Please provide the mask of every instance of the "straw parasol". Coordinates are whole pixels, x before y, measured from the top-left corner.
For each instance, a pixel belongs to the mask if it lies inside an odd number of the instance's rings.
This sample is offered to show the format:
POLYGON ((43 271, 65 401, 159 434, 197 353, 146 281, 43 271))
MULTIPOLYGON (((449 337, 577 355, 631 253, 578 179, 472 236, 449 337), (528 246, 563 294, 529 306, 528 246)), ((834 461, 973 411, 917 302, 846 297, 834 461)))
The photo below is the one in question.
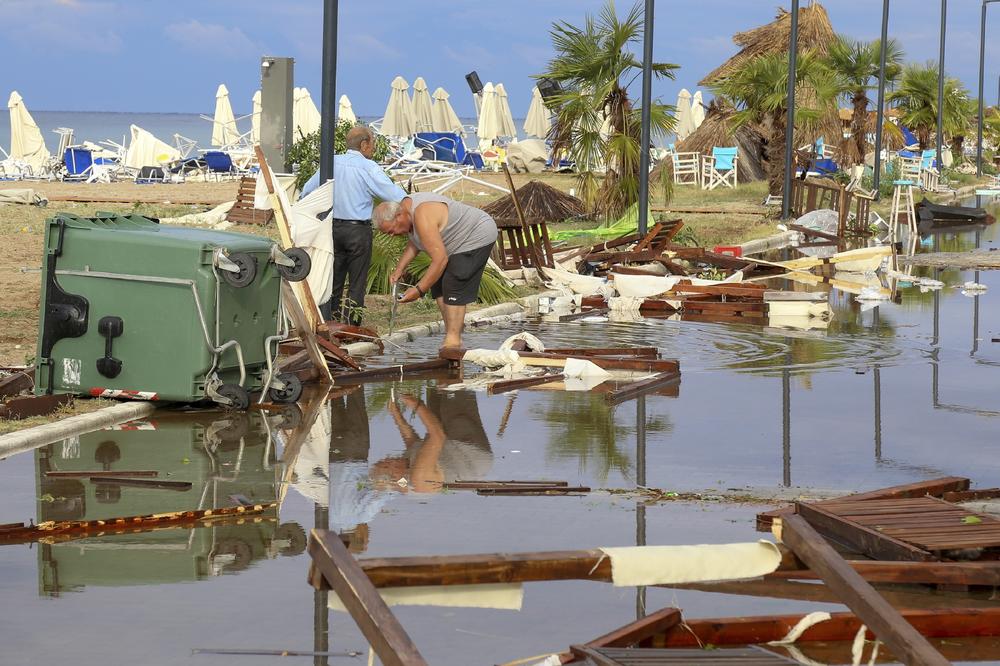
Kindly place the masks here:
POLYGON ((320 129, 321 121, 321 116, 307 89, 303 87, 294 89, 293 98, 293 125, 295 129, 295 134, 293 141, 303 136, 316 132, 320 129))
POLYGON ((517 137, 517 131, 510 108, 508 95, 503 84, 499 83, 495 86, 502 129, 501 136, 517 137))
POLYGON ((407 92, 410 86, 401 76, 397 76, 392 82, 390 95, 385 112, 381 128, 381 133, 387 136, 408 137, 414 133, 414 121, 412 104, 407 92))
POLYGON ((337 117, 339 121, 345 121, 354 124, 358 121, 353 110, 351 102, 345 93, 339 99, 339 105, 337 117))
POLYGON ((550 132, 552 124, 551 119, 551 114, 546 106, 537 85, 532 90, 532 100, 527 113, 523 127, 526 134, 530 136, 535 136, 541 138, 546 138, 550 132))
POLYGON ((51 156, 45 144, 41 131, 24 104, 23 99, 17 91, 13 91, 9 97, 8 106, 10 119, 11 137, 11 145, 9 155, 11 159, 24 161, 30 166, 33 172, 39 172, 45 165, 51 156))
POLYGON ((498 98, 492 83, 488 82, 483 86, 482 95, 482 101, 477 129, 477 135, 481 146, 486 145, 501 136, 502 128, 502 121, 498 105, 498 98))
POLYGON ((748 123, 737 128, 732 119, 735 109, 714 99, 707 107, 705 119, 699 128, 675 147, 680 152, 697 152, 703 154, 711 154, 712 147, 739 147, 739 161, 738 178, 740 182, 749 182, 766 178, 766 171, 764 163, 764 138, 760 131, 748 123))
POLYGON ((461 122, 451 105, 449 101, 449 95, 441 86, 433 92, 432 123, 433 131, 438 132, 446 132, 463 133, 463 127, 461 122))
MULTIPOLYGON (((585 215, 584 205, 581 200, 540 181, 533 180, 517 190, 518 199, 526 219, 534 221, 557 222, 585 215)), ((496 220, 518 220, 517 214, 511 195, 505 195, 485 205, 482 209, 496 220)))
POLYGON ((261 103, 261 91, 257 89, 252 98, 251 133, 251 143, 255 145, 260 144, 260 129, 262 108, 261 103))
POLYGON ((705 108, 702 93, 699 89, 694 94, 691 103, 691 115, 693 128, 696 130, 701 125, 705 118, 705 108))
POLYGON ((422 77, 417 77, 413 84, 413 90, 412 105, 414 121, 414 132, 427 132, 432 131, 433 124, 432 111, 432 102, 427 85, 422 77))
POLYGON ((681 89, 678 95, 676 106, 676 114, 675 118, 676 122, 675 132, 678 140, 682 141, 693 132, 695 128, 693 122, 691 115, 691 93, 686 89, 681 89))
POLYGON ((240 138, 231 104, 229 98, 229 92, 225 84, 220 84, 217 89, 215 110, 213 118, 213 128, 211 140, 211 145, 217 147, 230 146, 238 142, 240 138))
MULTIPOLYGON (((762 55, 787 51, 790 39, 791 15, 789 11, 779 8, 776 18, 771 23, 734 35, 733 42, 742 49, 703 78, 698 85, 709 86, 716 85, 733 72, 741 68, 750 60, 762 55)), ((825 56, 837 38, 825 9, 817 1, 799 10, 798 50, 812 49, 825 56)))

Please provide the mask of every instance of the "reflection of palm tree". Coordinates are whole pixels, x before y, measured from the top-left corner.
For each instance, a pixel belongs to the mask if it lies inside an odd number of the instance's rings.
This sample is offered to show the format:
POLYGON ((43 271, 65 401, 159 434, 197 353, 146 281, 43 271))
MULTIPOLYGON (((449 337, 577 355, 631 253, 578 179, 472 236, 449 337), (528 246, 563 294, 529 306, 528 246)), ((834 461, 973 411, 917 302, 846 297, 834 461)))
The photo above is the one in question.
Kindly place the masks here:
MULTIPOLYGON (((532 405, 533 415, 542 419, 548 428, 550 435, 547 451, 547 460, 578 458, 580 473, 585 473, 590 465, 598 465, 594 476, 604 483, 612 470, 616 470, 626 477, 632 476, 633 463, 627 451, 634 445, 635 429, 635 419, 627 417, 627 410, 618 412, 607 405, 602 394, 567 392, 555 392, 550 394, 550 400, 544 404, 537 402, 532 405)), ((647 417, 646 433, 669 433, 673 427, 667 415, 662 414, 655 417, 647 417)))

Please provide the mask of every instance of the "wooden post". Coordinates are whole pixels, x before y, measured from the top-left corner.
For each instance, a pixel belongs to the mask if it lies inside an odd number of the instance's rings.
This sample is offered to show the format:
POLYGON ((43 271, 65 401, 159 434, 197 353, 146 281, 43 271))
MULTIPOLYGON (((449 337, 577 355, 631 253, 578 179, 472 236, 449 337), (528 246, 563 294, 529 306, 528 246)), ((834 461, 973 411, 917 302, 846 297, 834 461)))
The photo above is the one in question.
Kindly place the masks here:
POLYGON ((342 542, 336 533, 324 530, 313 530, 310 538, 309 552, 315 566, 329 585, 335 591, 384 666, 426 666, 427 664, 406 632, 388 607, 375 587, 342 542))
POLYGON ((783 519, 782 532, 784 543, 813 570, 817 572, 826 584, 888 647, 896 658, 908 665, 931 666, 946 666, 950 663, 869 584, 816 532, 802 516, 794 515, 783 519))
POLYGON ((521 227, 525 241, 528 245, 528 251, 535 268, 542 279, 546 279, 544 268, 545 263, 531 233, 518 198, 516 190, 513 183, 512 177, 505 162, 502 166, 510 189, 511 196, 521 227))

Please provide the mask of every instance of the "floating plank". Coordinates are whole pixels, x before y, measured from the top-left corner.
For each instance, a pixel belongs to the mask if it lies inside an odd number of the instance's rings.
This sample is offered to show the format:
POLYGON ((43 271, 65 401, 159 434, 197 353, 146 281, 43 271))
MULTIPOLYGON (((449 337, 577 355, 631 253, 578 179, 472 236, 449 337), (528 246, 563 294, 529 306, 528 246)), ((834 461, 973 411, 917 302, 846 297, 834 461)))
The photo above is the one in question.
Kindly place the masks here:
MULTIPOLYGON (((863 526, 852 523, 837 515, 826 510, 821 505, 796 502, 796 514, 802 517, 821 534, 873 559, 888 560, 928 561, 935 558, 930 552, 863 526)), ((779 539, 784 532, 784 523, 795 516, 787 516, 782 518, 781 524, 773 527, 779 539)))
POLYGON ((657 359, 661 357, 658 347, 611 347, 609 348, 547 348, 546 352, 555 354, 559 354, 576 357, 603 356, 619 356, 626 357, 630 356, 657 359))
POLYGON ((630 647, 638 644, 679 624, 682 618, 681 610, 674 608, 664 608, 612 631, 588 642, 584 645, 591 648, 606 647, 630 647))
POLYGON ((98 475, 89 477, 90 482, 105 484, 123 486, 140 487, 181 491, 186 491, 192 488, 192 482, 144 478, 128 478, 121 476, 98 475))
MULTIPOLYGON (((651 359, 620 357, 591 356, 586 358, 599 367, 606 369, 643 371, 648 372, 680 372, 679 361, 669 359, 651 359)), ((519 352, 522 361, 527 365, 534 365, 556 367, 561 367, 565 365, 565 360, 570 356, 540 352, 519 352), (542 360, 553 361, 549 364, 537 362, 542 360)))
POLYGON ((896 658, 907 664, 919 664, 923 666, 946 666, 950 663, 938 651, 856 572, 851 568, 807 521, 801 514, 782 519, 782 540, 795 554, 820 575, 826 584, 887 646, 896 658))
POLYGON ((587 646, 571 646, 571 652, 575 657, 588 659, 588 663, 597 666, 670 666, 674 664, 689 666, 704 664, 711 666, 729 665, 738 666, 784 666, 801 663, 757 646, 737 648, 689 649, 626 648, 594 648, 587 646))
POLYGON ((610 404, 615 405, 656 391, 664 386, 680 381, 680 373, 669 373, 665 372, 646 379, 628 383, 605 394, 606 401, 610 404))
POLYGON ((564 481, 530 480, 523 481, 519 480, 502 481, 488 480, 476 481, 461 480, 452 482, 446 482, 442 484, 443 489, 450 490, 461 490, 485 488, 539 486, 547 487, 568 486, 568 482, 564 481))
POLYGON ((488 394, 493 395, 530 387, 554 381, 560 381, 566 378, 560 373, 552 373, 531 377, 498 381, 488 384, 487 389, 488 394))
POLYGON ((103 477, 154 477, 158 476, 159 472, 154 470, 116 470, 112 471, 104 470, 95 470, 69 471, 51 470, 44 473, 46 477, 59 478, 80 478, 103 477))
POLYGON ((308 549, 314 565, 328 585, 335 591, 384 666, 426 666, 426 662, 411 639, 390 610, 365 572, 346 548, 336 533, 324 530, 313 530, 310 539, 308 549))
POLYGON ((978 489, 974 490, 945 492, 941 498, 947 502, 964 502, 990 500, 1000 498, 1000 488, 988 488, 986 489, 978 489))
POLYGON ((411 375, 450 369, 453 364, 448 359, 441 358, 428 361, 395 365, 378 368, 369 368, 362 370, 334 375, 334 384, 342 386, 359 384, 371 381, 383 380, 400 381, 411 375))
POLYGON ((546 487, 538 486, 512 487, 514 486, 488 488, 481 488, 476 491, 478 495, 499 496, 503 495, 510 496, 550 496, 587 493, 591 492, 591 488, 582 486, 559 486, 546 487))
MULTIPOLYGON (((873 583, 925 584, 1000 586, 1000 562, 994 561, 959 562, 925 562, 905 561, 901 562, 885 561, 853 560, 848 564, 867 581, 873 583)), ((819 576, 810 569, 794 569, 781 567, 776 571, 765 576, 765 579, 806 580, 815 580, 819 576)))

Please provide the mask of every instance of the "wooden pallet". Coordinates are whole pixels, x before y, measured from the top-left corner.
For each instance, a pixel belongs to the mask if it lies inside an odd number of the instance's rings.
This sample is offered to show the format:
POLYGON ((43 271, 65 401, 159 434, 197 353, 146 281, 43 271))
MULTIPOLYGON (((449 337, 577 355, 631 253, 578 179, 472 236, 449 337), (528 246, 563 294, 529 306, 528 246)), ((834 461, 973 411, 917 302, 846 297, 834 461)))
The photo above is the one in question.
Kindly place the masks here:
POLYGON ((524 228, 518 219, 495 219, 498 229, 497 243, 494 254, 494 260, 505 270, 514 270, 526 267, 534 267, 534 257, 538 257, 543 267, 554 267, 553 251, 545 222, 538 220, 527 220, 524 228))
POLYGON ((584 646, 573 646, 571 650, 575 656, 586 659, 585 664, 597 666, 662 666, 674 664, 686 664, 760 666, 785 665, 799 663, 767 650, 756 646, 740 648, 701 649, 614 648, 591 648, 584 646))
POLYGON ((236 201, 226 216, 226 220, 238 224, 253 224, 262 225, 270 223, 274 216, 273 210, 260 210, 254 208, 256 181, 255 176, 245 176, 240 179, 236 201))
POLYGON ((941 558, 950 550, 1000 548, 1000 520, 987 515, 969 511, 959 506, 931 497, 854 501, 850 500, 826 501, 821 504, 798 503, 795 509, 824 535, 875 559, 896 559, 924 561, 941 558))

